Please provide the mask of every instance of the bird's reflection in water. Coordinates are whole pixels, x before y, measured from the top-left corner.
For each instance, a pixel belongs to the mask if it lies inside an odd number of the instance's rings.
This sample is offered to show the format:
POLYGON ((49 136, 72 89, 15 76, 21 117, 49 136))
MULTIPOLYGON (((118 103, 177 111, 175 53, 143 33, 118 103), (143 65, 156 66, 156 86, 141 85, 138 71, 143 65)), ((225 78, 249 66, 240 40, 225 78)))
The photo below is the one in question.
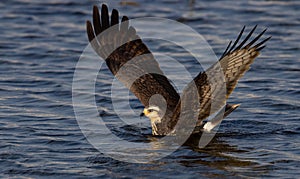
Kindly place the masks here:
MULTIPOLYGON (((202 148, 199 147, 199 141, 201 137, 202 133, 197 133, 199 134, 194 134, 189 137, 182 147, 166 158, 170 158, 177 159, 175 160, 185 166, 192 166, 196 164, 207 165, 205 166, 216 167, 214 168, 225 170, 229 168, 247 167, 252 168, 257 168, 257 163, 244 158, 239 158, 238 155, 244 153, 251 152, 250 151, 238 148, 238 146, 231 145, 222 139, 225 135, 221 133, 217 133, 213 138, 208 144, 208 145, 202 148)), ((154 137, 151 135, 147 135, 145 141, 146 142, 158 141, 159 139, 158 137, 154 137)), ((156 149, 160 146, 155 146, 156 149)))
POLYGON ((246 158, 238 157, 246 153, 251 152, 247 150, 239 149, 238 146, 234 146, 227 143, 221 139, 225 136, 217 133, 207 146, 203 148, 199 148, 198 146, 201 134, 194 134, 185 142, 186 143, 171 155, 168 157, 186 167, 199 167, 204 166, 218 170, 222 171, 236 174, 237 176, 241 173, 245 173, 249 172, 249 175, 257 174, 261 175, 269 172, 270 168, 266 165, 262 165, 252 160, 246 158))
MULTIPOLYGON (((149 171, 161 169, 167 166, 171 163, 178 167, 178 165, 182 167, 195 167, 205 175, 206 168, 215 169, 216 171, 234 174, 235 177, 246 173, 250 176, 255 175, 262 175, 269 172, 270 168, 267 166, 259 164, 246 158, 240 157, 245 153, 252 152, 247 150, 242 150, 235 146, 228 144, 224 139, 228 134, 217 133, 207 146, 200 148, 198 146, 201 134, 194 134, 179 148, 169 155, 156 161, 151 161, 137 166, 149 171)), ((125 126, 114 128, 113 133, 119 137, 130 142, 149 143, 151 147, 147 150, 141 151, 150 156, 155 155, 160 151, 160 152, 166 149, 166 145, 158 142, 162 138, 151 136, 151 128, 140 128, 130 125, 125 125, 125 126)), ((102 154, 88 160, 92 163, 102 163, 103 158, 102 154)), ((124 164, 124 166, 131 166, 132 164, 115 160, 111 158, 110 160, 124 164)), ((214 172, 207 172, 207 177, 211 177, 209 175, 214 172)), ((129 149, 132 146, 128 146, 129 149)))
POLYGON ((201 134, 194 134, 185 142, 184 147, 189 149, 200 154, 198 157, 192 159, 188 156, 186 156, 186 160, 182 160, 181 164, 188 166, 192 164, 200 164, 204 165, 213 166, 219 169, 225 169, 229 167, 235 167, 248 166, 255 165, 255 163, 250 161, 244 160, 234 156, 234 154, 249 152, 245 150, 238 149, 238 147, 234 146, 231 145, 220 139, 222 135, 217 134, 210 142, 208 145, 203 148, 199 148, 198 144, 201 136, 201 134))

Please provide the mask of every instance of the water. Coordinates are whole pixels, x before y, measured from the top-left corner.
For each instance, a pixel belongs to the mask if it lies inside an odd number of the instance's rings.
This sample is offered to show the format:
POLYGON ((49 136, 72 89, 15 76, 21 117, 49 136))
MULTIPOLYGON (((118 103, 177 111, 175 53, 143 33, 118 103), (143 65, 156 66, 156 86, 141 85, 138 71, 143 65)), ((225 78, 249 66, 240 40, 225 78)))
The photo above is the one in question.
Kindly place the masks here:
MULTIPOLYGON (((223 121, 217 135, 206 148, 200 149, 190 146, 184 146, 161 160, 145 164, 137 164, 118 161, 106 156, 94 148, 85 138, 77 124, 72 105, 72 80, 75 67, 81 53, 88 43, 85 31, 85 21, 91 18, 91 9, 93 4, 99 4, 99 1, 73 1, 69 0, 62 2, 54 0, 40 1, 13 0, 8 2, 0 2, 0 61, 1 65, 0 94, 0 172, 1 178, 80 177, 105 177, 142 178, 146 177, 175 178, 192 178, 207 177, 211 178, 228 177, 240 178, 247 177, 270 177, 295 178, 299 176, 300 158, 300 129, 299 125, 300 93, 299 89, 300 61, 299 41, 300 37, 300 1, 212 1, 214 2, 168 0, 162 1, 140 1, 124 6, 118 1, 108 2, 109 7, 117 9, 131 18, 152 16, 163 17, 179 21, 190 26, 205 37, 218 55, 222 53, 230 39, 234 39, 243 25, 252 26, 259 24, 259 30, 268 27, 267 35, 273 36, 251 69, 241 80, 237 88, 230 98, 230 102, 242 104, 240 108, 223 121)), ((106 70, 97 82, 97 99, 100 113, 109 120, 118 119, 110 105, 109 85, 113 79, 106 70)), ((145 134, 150 132, 146 119, 142 119, 143 128, 136 130, 120 126, 115 133, 131 140, 139 139, 146 142, 145 136, 140 134, 141 129, 145 134)), ((167 46, 161 41, 152 50, 164 50, 168 53, 184 59, 184 55, 167 46)), ((132 97, 131 104, 137 112, 142 109, 141 104, 132 97)), ((195 73, 198 69, 192 69, 193 64, 188 62, 184 63, 195 73)))

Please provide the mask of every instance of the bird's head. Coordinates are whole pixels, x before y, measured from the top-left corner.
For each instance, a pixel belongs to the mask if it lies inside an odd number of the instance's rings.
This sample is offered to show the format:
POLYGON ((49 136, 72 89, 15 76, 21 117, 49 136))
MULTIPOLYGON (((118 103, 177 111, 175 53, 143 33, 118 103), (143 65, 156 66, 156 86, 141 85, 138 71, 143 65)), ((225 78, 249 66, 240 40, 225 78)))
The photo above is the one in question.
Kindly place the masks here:
POLYGON ((144 109, 140 116, 145 116, 149 118, 152 124, 153 123, 160 123, 163 116, 162 112, 158 106, 151 106, 144 108, 144 109))

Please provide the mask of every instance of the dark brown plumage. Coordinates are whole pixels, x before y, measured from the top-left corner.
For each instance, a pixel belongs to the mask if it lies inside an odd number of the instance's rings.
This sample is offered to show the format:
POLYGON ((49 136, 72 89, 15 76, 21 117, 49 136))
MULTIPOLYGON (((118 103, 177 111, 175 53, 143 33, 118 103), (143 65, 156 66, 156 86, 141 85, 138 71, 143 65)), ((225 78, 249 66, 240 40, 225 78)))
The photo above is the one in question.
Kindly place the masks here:
MULTIPOLYGON (((101 18, 97 6, 94 6, 93 11, 93 27, 90 21, 87 21, 87 33, 92 46, 99 56, 105 59, 107 65, 113 74, 139 99, 144 106, 149 106, 149 100, 153 95, 158 94, 162 95, 166 99, 168 115, 171 115, 179 99, 179 95, 170 83, 168 79, 164 76, 157 62, 147 47, 136 33, 135 29, 128 24, 128 18, 123 15, 122 23, 118 24, 119 16, 117 10, 113 10, 112 13, 110 23, 109 20, 108 10, 106 5, 102 5, 101 14, 101 18)), ((157 102, 155 105, 159 106, 160 102, 157 102)))
POLYGON ((265 47, 264 44, 270 37, 258 43, 257 42, 266 30, 265 30, 247 44, 249 39, 255 30, 256 25, 240 44, 238 44, 244 31, 245 27, 241 31, 237 39, 234 43, 230 42, 219 61, 204 72, 200 72, 186 88, 183 92, 181 100, 178 94, 160 69, 159 65, 147 47, 136 33, 135 29, 128 23, 129 18, 124 15, 120 24, 118 11, 114 9, 109 20, 108 9, 106 5, 102 5, 101 12, 101 16, 96 5, 93 9, 93 24, 87 20, 87 32, 90 43, 93 48, 101 58, 105 59, 107 65, 111 71, 141 102, 146 107, 153 105, 164 108, 162 101, 158 99, 149 104, 149 101, 152 96, 158 94, 164 98, 167 105, 165 114, 160 124, 157 124, 157 129, 156 133, 159 135, 165 135, 171 132, 176 124, 181 113, 182 100, 193 100, 198 98, 200 100, 193 103, 189 107, 198 117, 197 126, 203 126, 202 121, 210 115, 226 105, 224 118, 239 106, 226 104, 226 101, 236 86, 238 81, 250 67, 254 60, 259 55, 259 51, 265 47), (212 110, 212 98, 218 101, 212 110), (193 84, 195 84, 197 93, 193 94, 193 84), (222 90, 225 84, 225 91, 223 95, 222 90), (220 94, 221 98, 214 98, 220 94))

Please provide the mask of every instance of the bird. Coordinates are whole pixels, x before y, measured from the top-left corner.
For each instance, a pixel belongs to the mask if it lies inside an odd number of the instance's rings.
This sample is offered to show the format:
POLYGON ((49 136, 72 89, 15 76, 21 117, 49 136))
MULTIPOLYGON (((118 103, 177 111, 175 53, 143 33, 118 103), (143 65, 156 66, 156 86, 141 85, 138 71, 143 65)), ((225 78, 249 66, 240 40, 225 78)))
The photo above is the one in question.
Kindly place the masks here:
MULTIPOLYGON (((216 112, 221 109, 225 111, 218 116, 222 119, 238 108, 240 104, 228 104, 227 100, 235 88, 239 80, 250 68, 250 66, 259 55, 261 50, 266 46, 265 44, 271 37, 271 36, 261 40, 267 29, 264 30, 256 36, 252 37, 257 25, 245 37, 243 41, 239 42, 245 30, 245 26, 243 27, 235 41, 230 41, 226 49, 217 62, 205 71, 202 71, 189 83, 180 96, 172 85, 169 79, 165 76, 153 54, 139 36, 133 26, 129 25, 129 18, 124 16, 120 19, 118 10, 113 9, 110 17, 108 8, 106 4, 102 4, 101 11, 96 4, 93 7, 93 18, 91 23, 90 19, 86 21, 86 29, 89 42, 94 50, 105 62, 112 74, 132 92, 140 101, 144 105, 144 109, 140 116, 147 116, 150 120, 153 136, 164 136, 173 134, 180 130, 180 127, 176 127, 181 115, 197 119, 191 123, 193 133, 204 131, 209 132, 217 126, 219 122, 205 121, 211 114, 216 112), (224 100, 220 100, 215 110, 212 110, 213 100, 213 93, 217 91, 220 85, 225 86, 225 94, 224 100), (218 69, 222 71, 223 80, 220 80, 220 76, 215 73, 218 69), (182 111, 182 107, 188 110, 188 115, 182 111), (184 102, 190 103, 190 106, 184 106, 184 102), (209 78, 213 79, 211 83, 209 78), (250 37, 253 38, 250 42, 250 37)), ((187 120, 182 123, 188 123, 191 121, 187 120)))

